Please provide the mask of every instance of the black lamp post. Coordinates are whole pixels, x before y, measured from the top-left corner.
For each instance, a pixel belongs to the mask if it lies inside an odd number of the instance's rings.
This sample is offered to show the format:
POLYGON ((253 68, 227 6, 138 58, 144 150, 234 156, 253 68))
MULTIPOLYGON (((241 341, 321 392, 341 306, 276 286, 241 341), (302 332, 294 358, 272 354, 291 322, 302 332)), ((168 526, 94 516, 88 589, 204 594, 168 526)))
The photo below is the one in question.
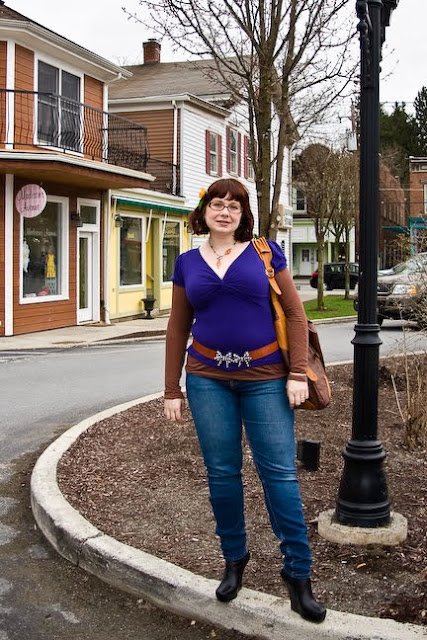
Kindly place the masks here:
POLYGON ((343 453, 345 461, 334 518, 340 523, 346 525, 372 528, 387 525, 390 521, 390 503, 382 464, 386 455, 381 442, 377 440, 379 348, 381 344, 377 319, 377 273, 379 225, 379 81, 381 50, 391 13, 397 6, 399 0, 357 0, 356 9, 359 20, 358 29, 360 36, 361 58, 360 143, 360 179, 359 298, 358 322, 355 327, 354 354, 353 421, 352 438, 347 444, 343 453))

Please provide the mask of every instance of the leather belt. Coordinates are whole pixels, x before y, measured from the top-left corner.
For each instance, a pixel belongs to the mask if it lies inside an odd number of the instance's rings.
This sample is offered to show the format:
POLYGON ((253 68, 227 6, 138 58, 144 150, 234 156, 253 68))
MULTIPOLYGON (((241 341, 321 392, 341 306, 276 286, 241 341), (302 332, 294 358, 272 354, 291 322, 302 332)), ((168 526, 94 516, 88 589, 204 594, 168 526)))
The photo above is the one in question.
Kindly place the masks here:
POLYGON ((240 365, 245 364, 248 368, 250 361, 259 359, 267 356, 277 351, 279 348, 278 342, 275 341, 260 348, 251 351, 247 351, 241 356, 230 352, 226 354, 222 354, 221 351, 208 348, 193 339, 192 345, 191 346, 202 355, 210 359, 217 361, 218 366, 225 362, 227 369, 230 363, 234 363, 240 365))

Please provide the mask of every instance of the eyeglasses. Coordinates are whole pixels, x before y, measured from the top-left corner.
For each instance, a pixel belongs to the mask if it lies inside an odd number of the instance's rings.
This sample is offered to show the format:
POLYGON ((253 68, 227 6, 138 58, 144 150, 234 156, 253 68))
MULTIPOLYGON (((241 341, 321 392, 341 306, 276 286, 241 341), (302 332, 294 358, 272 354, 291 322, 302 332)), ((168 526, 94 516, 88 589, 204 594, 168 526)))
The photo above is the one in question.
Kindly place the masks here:
POLYGON ((228 212, 232 214, 236 214, 241 213, 242 209, 240 205, 240 204, 235 203, 225 204, 224 202, 217 200, 212 200, 209 204, 210 207, 215 211, 223 211, 225 207, 226 209, 227 207, 228 212))

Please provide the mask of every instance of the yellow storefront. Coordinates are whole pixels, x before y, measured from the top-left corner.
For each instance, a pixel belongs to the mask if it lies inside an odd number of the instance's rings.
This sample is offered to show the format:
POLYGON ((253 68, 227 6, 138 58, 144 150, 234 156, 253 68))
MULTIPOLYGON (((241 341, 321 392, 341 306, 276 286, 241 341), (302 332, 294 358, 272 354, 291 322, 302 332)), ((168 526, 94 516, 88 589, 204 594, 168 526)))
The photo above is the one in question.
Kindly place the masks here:
POLYGON ((190 240, 187 230, 187 221, 190 210, 184 206, 184 198, 137 189, 133 190, 112 192, 111 222, 107 240, 108 248, 105 268, 109 275, 109 317, 112 322, 127 318, 143 317, 149 307, 154 308, 154 313, 166 312, 171 308, 172 292, 171 278, 176 257, 190 247, 190 240))

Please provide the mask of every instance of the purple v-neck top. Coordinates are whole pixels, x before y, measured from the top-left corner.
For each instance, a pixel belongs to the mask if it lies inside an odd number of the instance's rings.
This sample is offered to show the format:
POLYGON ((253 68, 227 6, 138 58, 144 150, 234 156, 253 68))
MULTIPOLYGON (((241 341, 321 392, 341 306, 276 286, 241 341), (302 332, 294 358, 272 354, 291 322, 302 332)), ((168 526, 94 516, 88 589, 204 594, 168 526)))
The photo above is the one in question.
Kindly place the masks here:
MULTIPOLYGON (((221 355, 231 354, 241 356, 245 353, 275 342, 276 338, 270 302, 269 284, 263 263, 251 242, 246 248, 234 261, 221 279, 206 262, 198 249, 192 249, 180 255, 176 261, 172 281, 178 286, 184 287, 189 301, 193 308, 195 321, 192 328, 193 338, 205 347, 221 352, 221 355)), ((199 361, 222 370, 230 371, 247 368, 246 362, 213 361, 201 354, 190 345, 188 352, 199 361)), ((276 273, 287 267, 286 259, 277 243, 268 241, 272 251, 272 265, 276 273)), ((280 363, 283 358, 278 350, 267 356, 250 362, 249 367, 280 363)))

